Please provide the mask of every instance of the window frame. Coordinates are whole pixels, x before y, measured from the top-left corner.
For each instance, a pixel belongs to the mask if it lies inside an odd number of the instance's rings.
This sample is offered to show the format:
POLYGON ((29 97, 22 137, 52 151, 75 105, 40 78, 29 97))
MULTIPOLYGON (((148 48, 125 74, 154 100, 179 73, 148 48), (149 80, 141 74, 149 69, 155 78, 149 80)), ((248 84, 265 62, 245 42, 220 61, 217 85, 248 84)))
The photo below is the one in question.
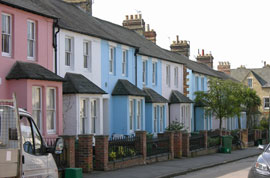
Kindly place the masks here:
POLYGON ((122 50, 122 76, 127 76, 127 71, 128 57, 128 50, 122 50))
POLYGON ((146 85, 147 83, 147 60, 143 59, 142 62, 142 81, 143 85, 146 85))
POLYGON ((79 111, 80 115, 79 116, 79 133, 82 134, 87 134, 87 128, 86 130, 87 126, 86 128, 87 124, 87 121, 89 117, 89 106, 88 108, 89 102, 87 98, 80 98, 79 103, 80 101, 79 111), (84 114, 82 118, 81 110, 82 111, 84 112, 85 116, 84 114), (83 111, 82 109, 81 103, 83 103, 83 111))
POLYGON ((32 20, 28 19, 27 22, 27 59, 31 60, 35 60, 36 58, 36 22, 32 20), (30 39, 28 35, 29 32, 28 23, 33 24, 33 30, 34 28, 33 37, 34 38, 30 39), (32 53, 33 51, 33 56, 29 56, 29 46, 28 44, 30 40, 34 41, 33 42, 33 47, 32 51, 33 49, 32 53))
POLYGON ((71 68, 73 65, 73 37, 67 36, 65 38, 65 66, 71 68), (66 47, 66 40, 70 40, 70 50, 68 51, 66 47), (67 55, 68 53, 70 57, 69 60, 69 65, 67 62, 67 55))
POLYGON ((204 91, 204 85, 205 87, 204 82, 204 77, 201 77, 201 91, 204 91))
POLYGON ((199 76, 195 76, 195 91, 199 91, 199 76))
MULTIPOLYGON (((40 115, 40 122, 39 120, 40 124, 40 128, 37 126, 38 127, 41 132, 42 130, 43 124, 42 120, 43 121, 42 113, 43 109, 43 100, 42 95, 43 91, 41 86, 32 86, 32 99, 33 101, 33 89, 34 89, 36 93, 36 89, 41 89, 39 90, 40 92, 40 108, 35 108, 32 101, 32 112, 33 115, 34 111, 39 111, 40 115)), ((36 125, 38 124, 38 122, 37 120, 36 125)), ((33 116, 34 118, 34 115, 33 116)))
POLYGON ((179 82, 178 83, 179 77, 178 78, 179 75, 179 71, 178 67, 174 67, 174 85, 177 89, 178 88, 178 84, 179 82))
POLYGON ((85 40, 83 40, 83 67, 84 69, 90 71, 88 72, 92 72, 92 52, 91 47, 92 49, 91 45, 91 41, 85 40), (85 67, 85 56, 87 59, 87 64, 85 67), (85 48, 85 44, 89 45, 87 46, 89 47, 85 48), (86 48, 88 51, 88 55, 85 50, 86 48))
POLYGON ((249 88, 253 88, 253 78, 252 77, 248 77, 247 80, 247 84, 249 88), (249 81, 251 81, 251 87, 249 82, 249 81))
POLYGON ((129 128, 130 132, 134 132, 134 100, 133 99, 129 99, 129 128))
POLYGON ((158 62, 154 61, 152 63, 152 83, 153 85, 157 85, 157 63, 158 62))
POLYGON ((159 127, 159 131, 162 132, 164 131, 164 112, 165 106, 164 105, 160 105, 160 109, 159 122, 160 123, 159 127))
POLYGON ((115 72, 115 63, 114 65, 115 61, 115 47, 111 46, 109 48, 109 74, 114 74, 115 72))
POLYGON ((56 117, 57 107, 56 98, 57 98, 56 96, 57 92, 55 91, 57 91, 55 87, 47 87, 46 90, 46 121, 48 121, 47 115, 49 109, 49 111, 54 111, 54 128, 52 129, 48 129, 48 122, 47 122, 46 126, 48 135, 49 134, 55 134, 56 132, 56 117), (51 109, 53 108, 48 109, 47 105, 48 99, 47 101, 48 94, 48 90, 49 90, 52 89, 54 90, 54 107, 56 108, 51 109))
POLYGON ((154 126, 153 131, 154 133, 158 133, 158 109, 157 105, 154 105, 153 110, 154 114, 152 115, 154 116, 153 123, 154 126))
POLYGON ((97 125, 98 113, 97 115, 98 111, 98 100, 96 99, 91 99, 90 102, 90 109, 91 119, 90 124, 91 122, 91 126, 90 129, 91 127, 90 133, 92 134, 96 134, 97 130, 97 125), (92 106, 92 102, 95 103, 95 108, 93 111, 92 108, 93 110, 92 106), (93 112, 94 110, 95 115, 93 116, 92 110, 93 112), (92 122, 93 121, 95 122, 92 122))
MULTIPOLYGON (((2 55, 2 56, 9 57, 13 56, 12 55, 12 45, 13 47, 12 38, 13 28, 12 23, 13 21, 12 14, 5 13, 1 13, 1 18, 2 18, 1 20, 3 20, 3 16, 3 15, 9 17, 10 17, 10 21, 9 26, 10 30, 9 34, 7 33, 3 33, 3 25, 1 30, 2 30, 1 35, 2 41, 1 39, 2 45, 1 51, 2 55), (9 37, 9 53, 5 52, 3 52, 3 35, 8 35, 9 37)), ((2 22, 2 23, 3 24, 3 21, 2 22)))
POLYGON ((171 78, 170 74, 171 76, 170 72, 171 74, 170 66, 168 63, 166 66, 166 84, 169 88, 170 86, 171 80, 170 82, 171 78))
POLYGON ((136 130, 141 130, 142 126, 141 128, 142 118, 142 102, 139 98, 137 101, 136 116, 136 130))
POLYGON ((263 108, 266 109, 270 109, 270 97, 266 97, 268 96, 264 97, 263 98, 263 108), (268 103, 268 107, 265 107, 266 101, 264 100, 268 99, 269 100, 268 103))

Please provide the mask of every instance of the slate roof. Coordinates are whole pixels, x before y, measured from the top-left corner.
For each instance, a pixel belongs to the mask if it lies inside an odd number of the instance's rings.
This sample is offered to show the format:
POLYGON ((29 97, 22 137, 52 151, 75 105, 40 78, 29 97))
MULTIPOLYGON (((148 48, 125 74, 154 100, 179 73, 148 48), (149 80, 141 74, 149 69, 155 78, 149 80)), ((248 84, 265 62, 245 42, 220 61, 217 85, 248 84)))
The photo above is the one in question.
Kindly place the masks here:
POLYGON ((138 96, 146 96, 146 95, 143 91, 127 80, 119 79, 116 84, 113 90, 112 95, 121 95, 138 96))
POLYGON ((162 96, 152 89, 148 88, 144 88, 143 90, 146 94, 145 101, 147 103, 168 103, 168 100, 162 96))
POLYGON ((189 99, 189 98, 183 95, 183 94, 176 90, 173 90, 170 97, 169 102, 170 103, 172 104, 177 103, 193 103, 193 101, 189 99))
POLYGON ((106 92, 100 88, 81 74, 70 73, 66 73, 65 77, 66 81, 66 82, 63 83, 63 93, 66 94, 106 94, 106 92))
POLYGON ((249 68, 251 69, 243 68, 231 69, 230 71, 230 75, 239 81, 242 82, 251 71, 254 76, 259 82, 262 86, 263 87, 270 87, 270 67, 268 66, 265 67, 261 68, 249 68))
POLYGON ((6 77, 7 80, 16 79, 16 80, 23 79, 43 80, 50 81, 57 81, 61 82, 65 81, 63 78, 57 75, 51 71, 40 65, 35 63, 27 62, 23 62, 17 61, 12 67, 6 77))

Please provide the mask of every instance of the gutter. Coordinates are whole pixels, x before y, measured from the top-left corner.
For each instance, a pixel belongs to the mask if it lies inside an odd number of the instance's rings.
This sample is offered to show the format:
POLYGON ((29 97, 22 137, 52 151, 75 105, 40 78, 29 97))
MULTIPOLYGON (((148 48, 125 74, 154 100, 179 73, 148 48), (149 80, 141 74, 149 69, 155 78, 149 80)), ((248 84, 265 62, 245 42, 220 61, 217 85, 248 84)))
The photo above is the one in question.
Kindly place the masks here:
POLYGON ((53 25, 53 44, 55 59, 55 74, 57 74, 57 34, 59 33, 60 29, 59 25, 58 24, 58 19, 55 19, 53 25), (55 30, 57 27, 57 31, 55 33, 55 30))

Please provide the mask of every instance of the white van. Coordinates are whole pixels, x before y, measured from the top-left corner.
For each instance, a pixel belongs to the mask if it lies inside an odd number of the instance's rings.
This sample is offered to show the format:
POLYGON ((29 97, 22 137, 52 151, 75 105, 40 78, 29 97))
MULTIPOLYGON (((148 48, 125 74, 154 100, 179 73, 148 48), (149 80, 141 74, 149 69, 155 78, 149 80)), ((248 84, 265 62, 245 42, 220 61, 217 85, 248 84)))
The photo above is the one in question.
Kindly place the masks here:
POLYGON ((0 177, 8 177, 41 178, 58 178, 58 170, 56 164, 52 155, 52 153, 59 154, 63 151, 63 141, 60 137, 56 141, 55 148, 48 148, 45 143, 32 117, 29 113, 22 109, 16 110, 14 106, 6 105, 2 105, 0 100, 0 177), (17 118, 18 118, 19 116, 19 122, 17 118))

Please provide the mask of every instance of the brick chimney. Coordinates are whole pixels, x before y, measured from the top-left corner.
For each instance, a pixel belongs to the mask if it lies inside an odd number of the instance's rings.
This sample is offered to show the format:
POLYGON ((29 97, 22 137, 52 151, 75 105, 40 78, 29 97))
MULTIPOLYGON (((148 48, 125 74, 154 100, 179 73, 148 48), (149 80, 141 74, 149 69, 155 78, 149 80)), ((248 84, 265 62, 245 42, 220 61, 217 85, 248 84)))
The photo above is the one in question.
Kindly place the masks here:
POLYGON ((219 65, 217 66, 218 70, 219 71, 223 72, 229 75, 230 75, 230 63, 228 62, 219 62, 219 65))
POLYGON ((126 19, 123 21, 122 25, 127 28, 131 30, 133 30, 139 34, 143 36, 144 36, 145 28, 145 23, 143 19, 142 20, 142 16, 141 14, 137 14, 135 15, 129 15, 131 16, 126 15, 126 19))
POLYGON ((207 54, 204 54, 204 50, 202 50, 202 54, 201 55, 199 51, 199 53, 196 59, 197 59, 197 62, 203 63, 207 65, 212 68, 213 68, 213 60, 214 58, 211 53, 207 54))
POLYGON ((184 40, 179 41, 179 37, 177 34, 176 39, 177 40, 172 42, 174 43, 170 45, 171 51, 179 53, 183 55, 184 55, 189 58, 190 54, 190 44, 189 42, 185 40, 183 41, 184 40))
POLYGON ((73 4, 75 5, 88 14, 92 16, 92 8, 93 0, 62 0, 68 3, 73 4))
POLYGON ((156 44, 156 38, 157 34, 156 33, 153 29, 151 30, 150 31, 150 26, 151 25, 147 24, 147 29, 144 33, 145 38, 151 41, 156 44))

